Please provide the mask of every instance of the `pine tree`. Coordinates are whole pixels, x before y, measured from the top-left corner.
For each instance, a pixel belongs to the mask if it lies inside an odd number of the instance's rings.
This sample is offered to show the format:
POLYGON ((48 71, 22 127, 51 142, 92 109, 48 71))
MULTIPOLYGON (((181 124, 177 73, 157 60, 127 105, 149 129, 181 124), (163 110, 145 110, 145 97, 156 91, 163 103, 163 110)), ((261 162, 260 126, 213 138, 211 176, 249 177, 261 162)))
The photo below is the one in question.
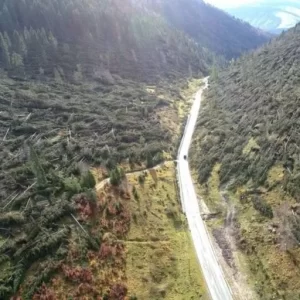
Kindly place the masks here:
POLYGON ((9 69, 10 67, 10 55, 8 46, 6 41, 1 33, 0 34, 0 48, 1 52, 0 54, 1 64, 5 69, 9 69))
POLYGON ((48 36, 48 38, 49 44, 52 49, 52 50, 56 50, 58 45, 58 43, 52 32, 50 32, 48 36))
POLYGON ((54 78, 56 82, 61 83, 63 82, 62 78, 58 69, 56 68, 54 68, 54 78))
POLYGON ((82 69, 80 64, 77 64, 77 71, 75 71, 73 77, 75 82, 78 83, 82 81, 83 80, 82 69))
POLYGON ((8 46, 9 50, 11 49, 12 45, 11 39, 10 38, 8 34, 6 33, 8 32, 4 32, 4 38, 8 46))
POLYGON ((30 33, 26 27, 24 29, 24 38, 26 43, 28 43, 30 40, 30 33))
POLYGON ((218 72, 215 62, 212 67, 211 74, 211 78, 213 81, 217 81, 218 79, 218 72))
POLYGON ((124 178, 125 174, 123 170, 116 167, 115 169, 110 172, 110 183, 115 186, 117 186, 122 182, 120 181, 124 178))
POLYGON ((47 183, 47 182, 46 176, 44 170, 41 165, 37 154, 33 147, 31 145, 30 148, 30 156, 32 167, 32 169, 36 177, 38 186, 44 187, 47 183))
POLYGON ((41 66, 45 66, 47 63, 47 54, 46 52, 49 45, 49 44, 46 32, 44 28, 42 28, 42 29, 38 31, 38 38, 39 42, 38 47, 38 53, 40 60, 40 64, 41 66))
POLYGON ((21 55, 14 52, 12 55, 11 60, 11 70, 14 75, 23 76, 24 74, 24 68, 23 59, 21 55))
MULTIPOLYGON (((0 20, 0 24, 1 28, 5 30, 10 30, 8 29, 14 28, 14 25, 10 11, 8 8, 6 3, 5 3, 2 9, 2 12, 0 20)), ((1 1, 2 3, 4 2, 2 1, 1 1)))
POLYGON ((37 72, 42 65, 41 64, 41 54, 40 49, 41 47, 37 31, 36 31, 31 28, 29 32, 30 33, 30 37, 28 45, 28 53, 30 68, 32 71, 33 72, 37 72))
POLYGON ((147 160, 146 164, 147 168, 151 168, 155 165, 154 164, 153 158, 151 154, 148 154, 147 156, 147 160))
POLYGON ((45 46, 49 44, 48 37, 45 29, 43 28, 39 31, 39 35, 42 42, 43 46, 45 46))
POLYGON ((94 175, 89 171, 84 175, 82 176, 81 181, 81 186, 84 188, 91 189, 95 187, 96 183, 94 175))
POLYGON ((24 58, 27 52, 27 50, 25 42, 23 36, 20 34, 15 30, 13 36, 13 48, 15 52, 19 54, 24 58))

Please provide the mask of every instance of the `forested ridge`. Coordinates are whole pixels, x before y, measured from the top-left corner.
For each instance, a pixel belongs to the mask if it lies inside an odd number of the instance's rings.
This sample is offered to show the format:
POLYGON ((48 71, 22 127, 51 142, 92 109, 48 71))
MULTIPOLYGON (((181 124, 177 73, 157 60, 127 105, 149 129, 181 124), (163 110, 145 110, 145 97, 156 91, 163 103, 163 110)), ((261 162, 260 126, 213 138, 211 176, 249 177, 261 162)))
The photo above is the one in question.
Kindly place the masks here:
POLYGON ((173 29, 161 16, 132 4, 130 0, 120 1, 107 0, 97 1, 80 1, 76 0, 50 1, 42 0, 38 1, 15 0, 11 1, 1 1, 0 7, 1 19, 0 25, 1 61, 1 66, 11 74, 19 77, 25 75, 40 79, 46 76, 59 77, 66 80, 78 82, 83 77, 93 79, 101 77, 103 70, 108 70, 112 73, 129 78, 141 79, 151 81, 160 75, 173 78, 178 72, 182 76, 187 75, 200 74, 208 71, 208 67, 212 62, 213 57, 208 51, 197 46, 195 41, 187 38, 184 33, 173 29))
POLYGON ((299 198, 299 184, 297 180, 299 171, 298 134, 298 119, 299 115, 298 100, 298 91, 297 84, 299 79, 298 68, 299 62, 298 51, 298 42, 300 38, 300 27, 298 26, 278 37, 272 42, 252 54, 244 56, 226 70, 215 73, 210 82, 210 87, 206 95, 206 109, 202 111, 199 118, 198 127, 203 133, 207 133, 206 138, 201 141, 202 156, 200 162, 203 171, 199 172, 201 182, 206 180, 214 164, 218 161, 223 162, 220 172, 222 182, 227 182, 232 178, 236 178, 236 184, 243 184, 252 178, 254 185, 264 184, 269 168, 278 163, 283 164, 286 169, 285 187, 294 197, 299 198), (257 145, 251 148, 252 156, 246 157, 244 149, 250 139, 254 139, 257 145))
POLYGON ((236 58, 246 51, 256 48, 266 42, 272 36, 260 30, 251 26, 247 23, 235 18, 221 10, 208 4, 201 0, 192 0, 188 1, 182 0, 168 0, 162 1, 152 0, 148 0, 148 3, 151 3, 156 11, 163 15, 174 27, 185 32, 189 36, 202 46, 212 51, 229 59, 236 58))
MULTIPOLYGON (((233 200, 228 196, 226 201, 236 207, 234 220, 235 236, 237 244, 250 260, 250 268, 256 278, 265 278, 261 280, 256 279, 255 287, 262 300, 280 296, 284 299, 298 299, 300 288, 293 280, 298 277, 299 268, 300 216, 299 212, 300 188, 299 116, 300 118, 299 99, 300 61, 299 57, 300 25, 296 27, 282 34, 271 42, 253 53, 243 56, 225 70, 219 70, 211 76, 203 107, 198 120, 193 152, 193 164, 198 169, 198 181, 208 189, 212 176, 220 180, 218 188, 222 190, 227 189, 233 200), (280 261, 281 267, 275 266, 275 262, 280 261)), ((220 203, 216 196, 213 201, 220 203)))
POLYGON ((201 1, 191 0, 187 3, 181 0, 156 2, 152 1, 142 1, 138 3, 130 0, 120 1, 113 0, 89 1, 66 0, 62 1, 36 1, 18 0, 9 1, 3 0, 0 4, 1 22, 0 20, 1 66, 13 76, 29 76, 40 79, 46 76, 59 77, 77 82, 82 79, 82 75, 86 76, 91 79, 101 77, 103 70, 108 70, 112 73, 136 79, 152 80, 160 75, 171 78, 175 76, 194 75, 208 72, 208 68, 213 62, 214 56, 210 51, 228 58, 236 57, 244 51, 254 48, 266 41, 269 37, 265 34, 215 8, 208 5, 201 1))

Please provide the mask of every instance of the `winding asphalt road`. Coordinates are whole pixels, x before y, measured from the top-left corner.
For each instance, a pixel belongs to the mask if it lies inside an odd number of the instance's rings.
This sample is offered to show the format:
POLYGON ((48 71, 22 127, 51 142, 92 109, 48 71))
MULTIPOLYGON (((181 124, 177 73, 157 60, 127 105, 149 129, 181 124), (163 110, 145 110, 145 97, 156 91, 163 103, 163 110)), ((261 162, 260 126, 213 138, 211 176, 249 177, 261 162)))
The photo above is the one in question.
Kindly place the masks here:
POLYGON ((201 104, 202 93, 208 84, 208 77, 205 80, 205 87, 198 91, 189 116, 178 154, 177 172, 181 196, 182 207, 187 218, 193 241, 200 264, 212 299, 215 300, 233 300, 232 295, 229 287, 224 277, 221 267, 218 263, 211 243, 210 238, 203 220, 201 216, 197 196, 194 187, 189 167, 188 161, 183 157, 188 155, 189 148, 192 140, 192 136, 196 125, 197 119, 201 104))

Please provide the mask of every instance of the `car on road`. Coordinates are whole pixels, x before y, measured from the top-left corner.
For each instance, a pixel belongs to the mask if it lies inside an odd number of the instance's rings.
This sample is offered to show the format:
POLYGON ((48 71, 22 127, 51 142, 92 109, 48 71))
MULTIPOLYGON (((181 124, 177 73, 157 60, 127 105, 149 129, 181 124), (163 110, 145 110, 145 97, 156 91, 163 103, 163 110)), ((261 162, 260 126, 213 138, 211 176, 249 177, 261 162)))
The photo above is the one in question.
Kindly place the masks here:
POLYGON ((187 155, 184 155, 184 159, 187 160, 187 155))

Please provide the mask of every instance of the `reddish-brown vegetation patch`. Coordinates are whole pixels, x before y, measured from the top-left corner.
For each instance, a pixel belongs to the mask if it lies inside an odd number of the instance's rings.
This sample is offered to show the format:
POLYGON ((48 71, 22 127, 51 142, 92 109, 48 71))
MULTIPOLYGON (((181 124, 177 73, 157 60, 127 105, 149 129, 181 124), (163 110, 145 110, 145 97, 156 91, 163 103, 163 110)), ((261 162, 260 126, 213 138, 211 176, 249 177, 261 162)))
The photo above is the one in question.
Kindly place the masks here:
MULTIPOLYGON (((131 216, 129 208, 130 200, 130 196, 126 184, 119 187, 113 187, 107 184, 98 193, 96 203, 91 202, 85 196, 81 196, 76 199, 78 214, 78 221, 88 223, 91 227, 90 231, 93 236, 101 236, 101 242, 98 250, 88 251, 84 256, 77 250, 79 241, 73 241, 73 247, 70 247, 68 256, 62 265, 61 271, 52 282, 53 290, 49 289, 49 293, 54 290, 55 299, 65 299, 68 295, 74 299, 95 299, 100 300, 105 298, 118 300, 122 300, 126 299, 127 291, 125 270, 126 258, 125 246, 122 240, 125 239, 130 227, 131 216)), ((42 295, 48 291, 46 286, 39 293, 42 295)), ((39 299, 44 299, 48 300, 48 298, 36 298, 39 299)))
POLYGON ((43 284, 38 291, 33 297, 33 300, 57 300, 57 299, 53 290, 49 288, 44 284, 43 284))
POLYGON ((113 233, 119 238, 124 237, 128 233, 130 226, 131 214, 128 205, 128 200, 131 199, 127 189, 113 187, 107 184, 104 188, 104 192, 99 193, 98 197, 99 199, 99 218, 100 226, 104 231, 113 233))
POLYGON ((94 216, 97 212, 97 205, 96 203, 92 203, 87 197, 86 195, 82 194, 83 195, 79 195, 75 201, 78 212, 79 212, 80 220, 85 221, 94 216))
POLYGON ((66 265, 63 265, 62 268, 63 273, 65 277, 69 280, 73 282, 77 282, 92 283, 93 281, 93 276, 92 271, 86 268, 82 268, 78 266, 74 268, 70 267, 66 265))

